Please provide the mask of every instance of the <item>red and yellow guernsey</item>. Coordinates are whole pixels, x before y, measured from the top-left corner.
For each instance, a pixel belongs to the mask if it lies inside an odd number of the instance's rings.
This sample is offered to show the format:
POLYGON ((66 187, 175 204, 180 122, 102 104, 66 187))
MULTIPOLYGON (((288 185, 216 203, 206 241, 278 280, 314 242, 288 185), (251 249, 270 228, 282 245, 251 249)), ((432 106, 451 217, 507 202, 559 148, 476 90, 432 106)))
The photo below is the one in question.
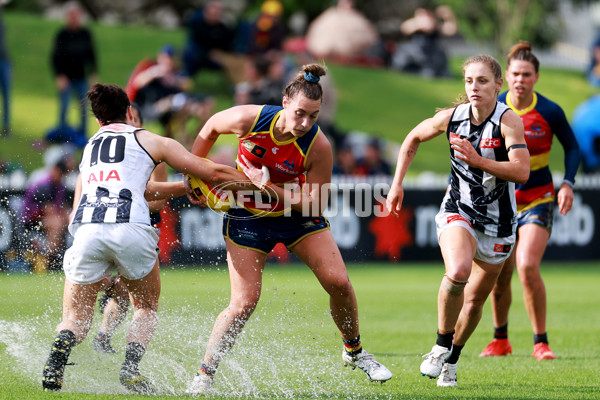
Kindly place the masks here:
MULTIPOLYGON (((242 155, 256 167, 260 169, 263 164, 269 168, 271 182, 279 186, 299 180, 298 184, 303 185, 305 181, 306 159, 315 140, 320 131, 316 123, 304 136, 281 142, 275 139, 273 129, 283 110, 282 106, 274 106, 266 105, 261 108, 249 133, 239 141, 238 152, 238 162, 242 162, 240 155, 242 155)), ((263 197, 257 201, 253 196, 240 196, 238 192, 235 196, 238 205, 255 214, 272 217, 281 216, 286 212, 283 202, 279 199, 275 199, 263 197)))
POLYGON ((509 91, 500 95, 498 100, 505 103, 519 115, 523 122, 525 133, 525 138, 530 155, 530 177, 525 185, 516 185, 516 193, 517 211, 521 212, 541 204, 555 201, 555 191, 552 176, 549 167, 549 157, 554 135, 558 138, 565 150, 565 180, 572 185, 574 182, 579 160, 578 155, 578 146, 574 135, 560 106, 534 91, 534 98, 532 104, 524 110, 517 110, 512 103, 509 91))

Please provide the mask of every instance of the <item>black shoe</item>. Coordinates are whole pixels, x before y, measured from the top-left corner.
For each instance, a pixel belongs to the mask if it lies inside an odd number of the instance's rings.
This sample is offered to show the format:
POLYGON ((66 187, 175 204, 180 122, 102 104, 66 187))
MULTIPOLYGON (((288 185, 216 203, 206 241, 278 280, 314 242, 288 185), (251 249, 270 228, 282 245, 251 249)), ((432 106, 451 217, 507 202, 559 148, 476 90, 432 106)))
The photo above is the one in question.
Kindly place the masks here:
POLYGON ((120 381, 123 386, 128 390, 137 394, 146 395, 154 395, 157 393, 155 388, 153 387, 148 379, 140 374, 137 370, 133 371, 126 369, 121 369, 120 374, 120 381))
POLYGON ((93 346, 96 351, 100 353, 114 354, 116 352, 112 347, 110 343, 109 339, 102 339, 98 336, 93 339, 93 346))
MULTIPOLYGON (((44 391, 59 391, 62 387, 63 381, 64 369, 67 363, 68 356, 65 352, 65 350, 58 349, 54 346, 44 367, 42 379, 42 384, 44 391)), ((59 340, 58 337, 55 341, 59 340)))

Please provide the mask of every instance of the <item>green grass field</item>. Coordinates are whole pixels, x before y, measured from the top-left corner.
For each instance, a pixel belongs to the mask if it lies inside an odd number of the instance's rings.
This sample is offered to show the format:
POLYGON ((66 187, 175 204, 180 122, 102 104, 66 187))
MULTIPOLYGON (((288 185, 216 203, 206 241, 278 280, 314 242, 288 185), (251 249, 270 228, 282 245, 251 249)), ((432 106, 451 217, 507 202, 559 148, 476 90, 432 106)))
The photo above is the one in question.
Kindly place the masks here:
MULTIPOLYGON (((600 326, 598 315, 600 267, 597 263, 544 263, 543 271, 548 292, 548 323, 551 346, 558 356, 555 361, 539 362, 531 358, 532 346, 531 328, 521 300, 521 288, 515 277, 513 284, 514 301, 510 319, 510 333, 514 354, 507 357, 481 360, 477 355, 491 338, 492 324, 488 304, 481 323, 464 350, 459 363, 459 388, 438 388, 435 381, 421 377, 418 370, 422 354, 428 352, 435 340, 437 291, 442 274, 442 264, 378 264, 349 266, 349 272, 359 300, 363 345, 394 372, 392 380, 383 385, 370 383, 362 372, 343 368, 340 356, 342 344, 328 312, 328 299, 307 267, 268 265, 264 275, 264 289, 260 304, 234 348, 219 369, 213 398, 422 399, 598 399, 600 392, 598 377, 600 354, 597 337, 600 326)), ((114 340, 117 355, 100 355, 94 352, 89 338, 73 350, 70 360, 77 365, 67 367, 65 389, 59 394, 41 392, 40 375, 54 335, 53 330, 61 315, 62 275, 1 275, 0 282, 0 399, 121 399, 126 394, 118 382, 118 370, 124 356, 124 329, 120 328, 114 340)), ((154 380, 161 392, 160 399, 180 397, 199 363, 215 317, 228 301, 229 288, 227 271, 221 267, 205 269, 164 269, 159 328, 141 364, 142 371, 154 380)), ((97 318, 91 332, 97 331, 97 318)))

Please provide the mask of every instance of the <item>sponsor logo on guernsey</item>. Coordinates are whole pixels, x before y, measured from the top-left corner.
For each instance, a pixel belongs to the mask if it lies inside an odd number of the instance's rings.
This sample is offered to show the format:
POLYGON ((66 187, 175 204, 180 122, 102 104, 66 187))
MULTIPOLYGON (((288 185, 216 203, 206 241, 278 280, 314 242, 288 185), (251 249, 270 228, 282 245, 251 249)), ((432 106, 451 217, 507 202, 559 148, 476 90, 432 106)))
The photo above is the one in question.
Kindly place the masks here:
POLYGON ((480 143, 480 148, 497 148, 501 146, 501 139, 499 138, 483 138, 480 143))
POLYGON ((275 163, 275 167, 279 170, 291 175, 297 175, 297 172, 290 169, 286 168, 287 165, 285 166, 278 163, 275 163))
POLYGON ((546 131, 542 129, 541 125, 535 123, 531 125, 529 129, 526 129, 525 134, 528 138, 538 139, 542 138, 546 136, 546 131))

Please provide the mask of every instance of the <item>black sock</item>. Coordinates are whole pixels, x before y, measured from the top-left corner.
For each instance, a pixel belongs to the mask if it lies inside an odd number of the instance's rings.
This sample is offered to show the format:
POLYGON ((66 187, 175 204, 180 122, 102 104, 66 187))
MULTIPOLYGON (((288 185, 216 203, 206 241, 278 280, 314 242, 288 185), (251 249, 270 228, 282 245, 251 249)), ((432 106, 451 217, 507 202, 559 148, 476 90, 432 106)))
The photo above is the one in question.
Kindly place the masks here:
POLYGON ((53 343, 51 354, 58 353, 63 354, 67 359, 69 356, 72 348, 76 342, 76 338, 73 332, 69 330, 62 330, 58 334, 53 343))
POLYGON ((454 331, 449 333, 443 334, 441 334, 438 330, 437 335, 437 339, 436 344, 440 346, 445 347, 451 350, 454 333, 454 331))
POLYGON ((446 362, 450 364, 456 364, 459 358, 464 345, 458 345, 454 344, 452 347, 451 353, 449 357, 446 362))
POLYGON ((534 344, 540 343, 544 343, 548 344, 547 332, 542 334, 534 334, 534 344))
POLYGON ((126 350, 125 360, 123 364, 121 369, 126 372, 134 374, 138 374, 138 366, 145 352, 145 347, 140 343, 135 342, 127 343, 126 350))
POLYGON ((495 327, 494 330, 494 338, 497 339, 507 339, 508 337, 508 323, 507 323, 504 325, 499 327, 495 327))

